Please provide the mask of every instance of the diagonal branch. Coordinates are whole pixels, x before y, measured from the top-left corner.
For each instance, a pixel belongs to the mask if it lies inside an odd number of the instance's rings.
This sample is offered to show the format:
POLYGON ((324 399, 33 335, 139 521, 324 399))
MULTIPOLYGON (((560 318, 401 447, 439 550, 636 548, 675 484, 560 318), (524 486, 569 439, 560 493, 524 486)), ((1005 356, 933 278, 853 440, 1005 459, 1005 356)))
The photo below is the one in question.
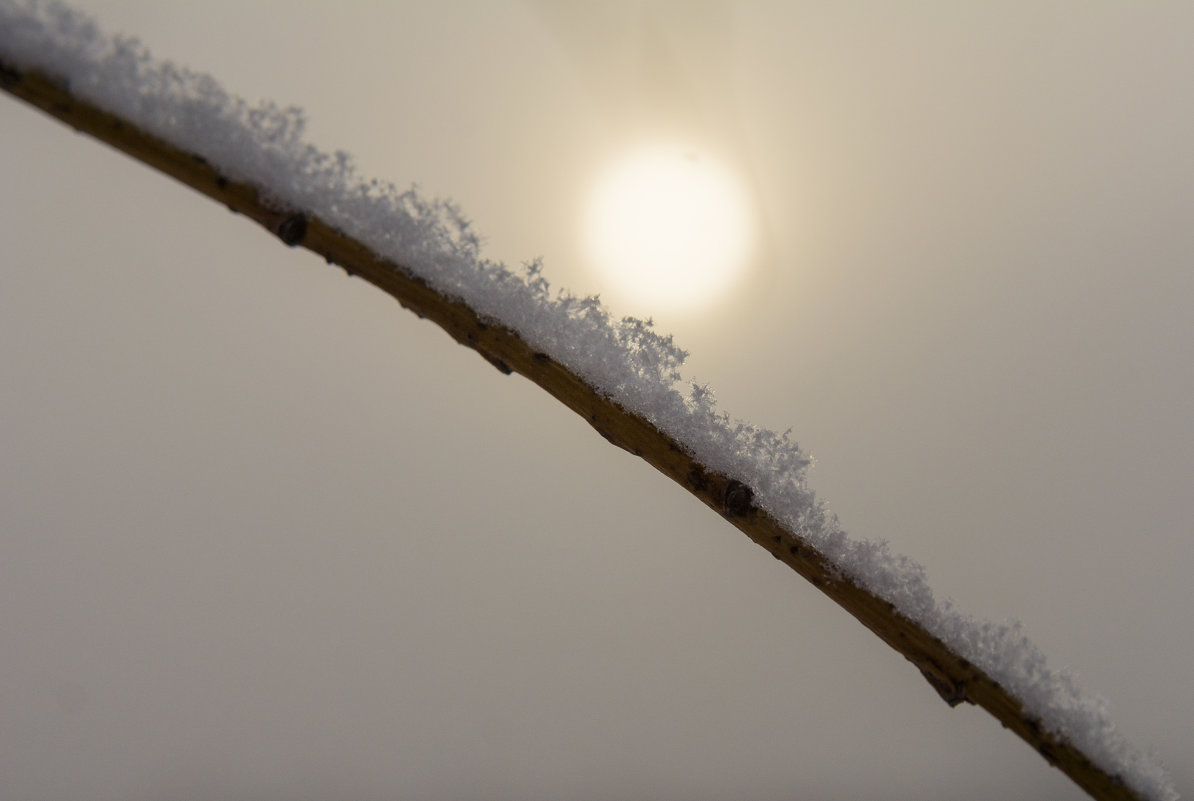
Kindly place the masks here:
POLYGON ((68 88, 36 71, 22 71, 0 62, 0 88, 69 125, 116 148, 261 224, 288 245, 305 247, 392 295, 406 308, 440 326, 459 343, 473 349, 504 373, 519 372, 588 421, 608 441, 642 458, 671 478, 773 555, 805 578, 917 667, 941 697, 953 707, 965 701, 984 708, 1096 799, 1124 801, 1143 799, 1118 776, 1104 771, 1068 739, 1050 732, 1006 689, 923 627, 900 613, 895 606, 842 574, 826 557, 754 503, 752 489, 699 463, 677 442, 644 418, 621 407, 550 356, 535 349, 511 329, 488 322, 470 306, 435 289, 401 265, 381 259, 367 247, 315 217, 278 207, 251 185, 228 180, 200 156, 188 153, 73 95, 68 88))

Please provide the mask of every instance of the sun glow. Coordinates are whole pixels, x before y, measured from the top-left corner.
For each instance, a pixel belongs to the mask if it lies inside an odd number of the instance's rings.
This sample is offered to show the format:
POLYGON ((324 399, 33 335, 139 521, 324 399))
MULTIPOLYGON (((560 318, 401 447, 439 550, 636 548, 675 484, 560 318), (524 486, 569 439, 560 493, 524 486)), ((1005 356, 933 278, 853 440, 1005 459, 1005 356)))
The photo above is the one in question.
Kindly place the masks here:
POLYGON ((657 309, 694 309, 706 306, 728 290, 749 260, 753 237, 751 203, 736 176, 706 152, 681 146, 657 145, 641 148, 619 158, 600 174, 591 192, 586 220, 586 243, 589 259, 605 280, 612 293, 657 309))

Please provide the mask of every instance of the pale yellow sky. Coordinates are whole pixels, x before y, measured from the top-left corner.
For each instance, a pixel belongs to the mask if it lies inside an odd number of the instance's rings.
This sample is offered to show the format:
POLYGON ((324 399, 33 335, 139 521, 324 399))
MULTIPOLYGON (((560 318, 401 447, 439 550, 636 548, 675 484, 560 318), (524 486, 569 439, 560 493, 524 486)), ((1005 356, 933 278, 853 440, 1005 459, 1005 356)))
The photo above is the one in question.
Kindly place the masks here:
MULTIPOLYGON (((0 453, 0 796, 16 798, 819 799, 1082 798, 1081 792, 982 712, 945 707, 912 667, 757 547, 519 377, 504 377, 375 290, 277 242, 213 204, 4 97, 0 99, 0 242, 0 453)), ((1193 498, 1194 248, 1189 232, 1194 196, 1194 6, 1177 2, 638 4, 170 2, 87 0, 106 27, 138 34, 155 53, 213 73, 232 91, 306 107, 315 142, 355 153, 364 172, 456 199, 486 236, 491 254, 514 263, 541 255, 552 283, 582 293, 606 291, 584 260, 580 208, 604 161, 645 134, 676 130, 715 143, 742 171, 761 210, 764 241, 746 279, 708 312, 654 315, 692 354, 692 375, 713 385, 728 412, 792 434, 818 459, 812 482, 854 536, 884 539, 926 565, 937 592, 983 618, 1019 617, 1056 666, 1071 665, 1135 744, 1150 745, 1188 794, 1194 725, 1193 498)), ((653 314, 621 298, 614 312, 653 314)))

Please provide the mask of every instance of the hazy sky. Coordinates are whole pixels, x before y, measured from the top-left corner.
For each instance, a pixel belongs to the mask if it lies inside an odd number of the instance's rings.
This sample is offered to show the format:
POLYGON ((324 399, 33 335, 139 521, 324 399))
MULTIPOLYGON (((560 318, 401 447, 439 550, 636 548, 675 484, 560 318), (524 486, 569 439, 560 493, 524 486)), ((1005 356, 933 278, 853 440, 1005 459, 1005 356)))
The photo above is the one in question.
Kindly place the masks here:
MULTIPOLYGON (((521 378, 506 377, 383 294, 174 183, 5 97, 0 97, 0 370, 0 797, 28 799, 314 799, 591 800, 1084 798, 1076 787, 980 709, 949 709, 905 660, 719 518, 521 378)), ((541 255, 553 284, 607 297, 616 312, 650 315, 692 352, 690 374, 712 385, 727 412, 793 434, 818 460, 811 481, 855 537, 884 538, 925 565, 936 592, 982 618, 1019 618, 1052 661, 1110 700, 1112 716, 1135 744, 1152 747, 1188 795, 1194 734, 1194 418, 1194 4, 1126 2, 670 4, 86 1, 108 28, 137 34, 155 53, 212 73, 237 94, 305 107, 316 144, 355 153, 363 172, 457 200, 486 236, 490 254, 514 264, 541 255), (583 252, 585 195, 604 165, 638 141, 665 136, 703 143, 738 170, 758 212, 759 240, 747 274, 711 309, 658 313, 608 289, 583 252)))

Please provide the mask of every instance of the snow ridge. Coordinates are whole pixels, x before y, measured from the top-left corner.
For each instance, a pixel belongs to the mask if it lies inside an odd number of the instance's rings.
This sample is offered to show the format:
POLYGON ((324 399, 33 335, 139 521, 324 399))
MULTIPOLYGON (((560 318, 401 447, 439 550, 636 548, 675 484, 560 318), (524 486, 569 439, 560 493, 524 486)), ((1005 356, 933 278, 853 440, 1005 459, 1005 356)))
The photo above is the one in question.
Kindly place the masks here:
POLYGON ((517 331, 531 346, 557 359, 607 396, 654 423, 706 467, 752 486, 755 502, 830 560, 842 573, 889 602, 998 681, 1050 730, 1068 739, 1106 770, 1149 798, 1170 801, 1179 797, 1170 779, 1156 762, 1132 748, 1111 722, 1104 699, 1082 694, 1069 673, 1052 669, 1016 621, 1000 624, 975 619, 936 599, 919 564, 891 551, 886 542, 851 538, 806 483, 810 459, 790 437, 733 418, 718 409, 711 389, 684 379, 680 370, 688 354, 646 320, 613 317, 597 298, 552 291, 537 260, 516 271, 482 256, 480 236, 456 205, 360 176, 346 152, 325 153, 305 140, 302 110, 268 103, 252 105, 224 90, 212 77, 153 59, 137 39, 104 35, 90 18, 57 2, 0 0, 0 58, 10 67, 39 70, 67 81, 72 93, 126 119, 183 150, 200 155, 230 179, 256 185, 280 204, 315 215, 489 318, 517 331))

